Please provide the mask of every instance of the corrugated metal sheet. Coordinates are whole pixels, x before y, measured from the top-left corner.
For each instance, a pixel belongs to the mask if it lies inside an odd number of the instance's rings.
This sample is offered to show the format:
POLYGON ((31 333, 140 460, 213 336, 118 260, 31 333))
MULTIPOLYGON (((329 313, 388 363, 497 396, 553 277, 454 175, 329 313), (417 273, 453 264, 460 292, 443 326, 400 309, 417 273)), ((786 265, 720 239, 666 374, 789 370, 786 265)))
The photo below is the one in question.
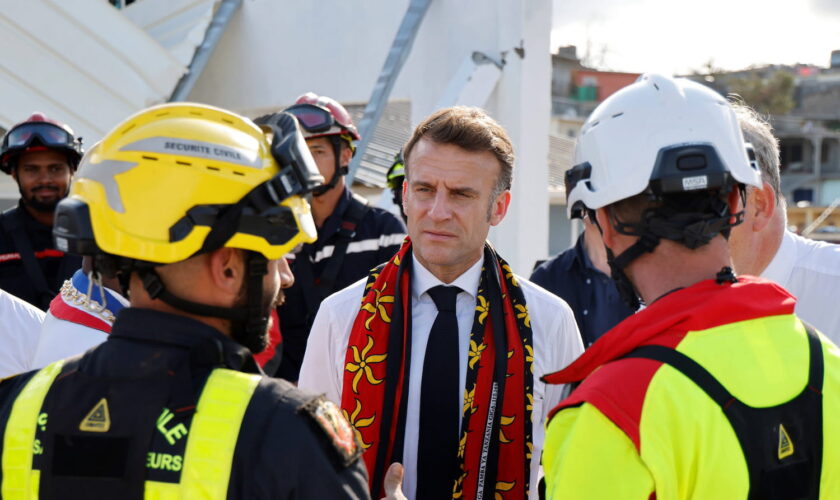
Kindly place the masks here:
POLYGON ((135 2, 127 7, 123 12, 125 16, 146 32, 171 53, 174 58, 181 64, 185 66, 189 65, 197 46, 201 44, 208 26, 211 21, 218 0, 144 0, 135 2))
POLYGON ((129 115, 152 104, 165 101, 185 67, 157 42, 106 1, 99 0, 28 0, 24 2, 6 1, 0 9, 0 43, 4 49, 0 63, 0 126, 7 128, 37 110, 69 124, 89 145, 129 115))
MULTIPOLYGON (((411 106, 410 101, 390 101, 383 111, 372 138, 361 160, 360 166, 356 174, 355 181, 369 186, 382 188, 386 187, 386 174, 392 163, 395 155, 409 139, 412 131, 410 118, 411 106)), ((364 112, 365 104, 345 106, 353 117, 354 123, 358 123, 364 112)))

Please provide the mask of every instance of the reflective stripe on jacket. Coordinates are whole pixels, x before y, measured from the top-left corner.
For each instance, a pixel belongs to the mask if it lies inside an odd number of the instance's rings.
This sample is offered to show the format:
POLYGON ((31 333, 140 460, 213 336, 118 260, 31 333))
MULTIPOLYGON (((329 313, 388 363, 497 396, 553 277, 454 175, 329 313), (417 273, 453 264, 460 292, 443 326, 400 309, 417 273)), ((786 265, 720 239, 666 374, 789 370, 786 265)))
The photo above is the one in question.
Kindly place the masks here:
MULTIPOLYGON (((182 460, 180 481, 176 483, 145 480, 145 499, 164 500, 185 498, 226 499, 235 446, 244 414, 260 379, 259 375, 243 373, 217 367, 211 374, 200 396, 195 415, 189 429, 186 451, 182 460)), ((9 500, 37 499, 39 495, 40 471, 32 467, 33 447, 41 445, 35 440, 36 428, 42 421, 39 417, 44 399, 55 378, 61 371, 64 361, 58 361, 37 372, 23 389, 13 405, 4 435, 2 470, 2 498, 9 500)))

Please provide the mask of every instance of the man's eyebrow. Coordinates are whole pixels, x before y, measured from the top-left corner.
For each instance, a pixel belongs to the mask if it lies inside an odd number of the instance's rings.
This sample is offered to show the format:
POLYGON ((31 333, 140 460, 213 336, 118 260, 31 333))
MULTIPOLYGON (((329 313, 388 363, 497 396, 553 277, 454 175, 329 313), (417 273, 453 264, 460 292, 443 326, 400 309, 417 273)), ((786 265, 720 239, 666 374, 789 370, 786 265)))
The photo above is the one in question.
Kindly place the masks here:
POLYGON ((456 187, 451 189, 452 192, 457 194, 472 195, 477 195, 479 191, 471 187, 456 187))
MULTIPOLYGON (((456 194, 476 195, 480 192, 476 189, 468 186, 460 187, 449 188, 448 190, 456 194)), ((434 186, 430 183, 425 181, 417 180, 412 180, 409 184, 413 187, 426 187, 433 188, 434 186)))
POLYGON ((411 180, 408 184, 412 186, 427 187, 433 187, 431 183, 425 181, 415 180, 411 180))

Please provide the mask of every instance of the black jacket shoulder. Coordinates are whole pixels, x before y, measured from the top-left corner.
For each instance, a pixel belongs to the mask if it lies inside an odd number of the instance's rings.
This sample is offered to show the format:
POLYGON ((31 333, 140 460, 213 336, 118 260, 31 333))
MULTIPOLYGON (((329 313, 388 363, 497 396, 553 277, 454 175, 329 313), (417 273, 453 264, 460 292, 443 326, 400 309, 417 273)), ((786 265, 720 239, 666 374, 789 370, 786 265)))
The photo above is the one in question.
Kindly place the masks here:
POLYGON ((268 499, 289 498, 369 499, 367 477, 363 460, 357 457, 346 461, 333 437, 307 410, 323 399, 299 390, 285 380, 263 378, 254 394, 244 417, 236 450, 230 486, 230 498, 268 499))

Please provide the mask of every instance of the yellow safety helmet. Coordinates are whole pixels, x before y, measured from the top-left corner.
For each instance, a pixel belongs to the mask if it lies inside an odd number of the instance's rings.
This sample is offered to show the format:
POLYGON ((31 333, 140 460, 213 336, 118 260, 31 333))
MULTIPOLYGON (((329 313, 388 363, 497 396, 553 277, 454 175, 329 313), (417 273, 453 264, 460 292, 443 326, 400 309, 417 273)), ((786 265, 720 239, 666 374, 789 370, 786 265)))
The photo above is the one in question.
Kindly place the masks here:
POLYGON ((68 196, 57 208, 54 233, 59 250, 82 254, 104 253, 137 261, 158 264, 174 263, 224 246, 253 251, 270 260, 279 258, 301 243, 313 242, 317 235, 308 203, 301 197, 323 182, 295 121, 291 116, 279 114, 262 129, 239 115, 211 106, 188 103, 172 103, 152 107, 134 115, 117 126, 87 153, 82 160, 68 196))

